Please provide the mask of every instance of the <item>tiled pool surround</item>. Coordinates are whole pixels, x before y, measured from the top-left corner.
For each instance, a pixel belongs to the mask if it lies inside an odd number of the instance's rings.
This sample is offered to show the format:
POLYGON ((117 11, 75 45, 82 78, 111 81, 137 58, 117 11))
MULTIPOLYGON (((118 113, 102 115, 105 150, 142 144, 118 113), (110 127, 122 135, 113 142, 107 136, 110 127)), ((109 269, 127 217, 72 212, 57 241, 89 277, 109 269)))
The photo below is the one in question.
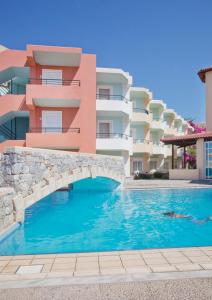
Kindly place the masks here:
POLYGON ((49 254, 37 255, 0 256, 0 280, 5 280, 27 278, 40 278, 63 277, 94 276, 114 275, 150 273, 173 272, 199 271, 202 270, 212 270, 212 246, 210 247, 173 248, 167 249, 141 250, 86 253, 49 254))

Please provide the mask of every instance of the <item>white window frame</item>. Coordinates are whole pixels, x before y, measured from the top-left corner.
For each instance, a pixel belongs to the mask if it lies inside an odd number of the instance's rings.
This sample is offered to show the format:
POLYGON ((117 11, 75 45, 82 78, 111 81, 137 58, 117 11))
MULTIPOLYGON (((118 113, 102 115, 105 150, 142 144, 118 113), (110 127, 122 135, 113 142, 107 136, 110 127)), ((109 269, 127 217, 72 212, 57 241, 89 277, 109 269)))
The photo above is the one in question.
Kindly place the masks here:
POLYGON ((63 70, 61 69, 51 69, 43 68, 41 73, 42 83, 42 84, 49 85, 62 85, 63 75, 63 70), (47 78, 43 76, 43 72, 45 71, 50 72, 60 71, 61 77, 62 78, 47 78))
POLYGON ((143 165, 143 159, 139 158, 133 158, 132 163, 132 174, 134 174, 138 172, 139 172, 139 173, 143 171, 143 167, 144 163, 143 165), (141 170, 136 169, 138 170, 134 170, 133 166, 134 164, 134 163, 141 163, 141 170))
MULTIPOLYGON (((100 91, 98 90, 103 89, 109 89, 110 91, 110 95, 109 93, 110 97, 112 94, 112 90, 113 90, 112 86, 108 85, 98 85, 97 88, 97 94, 100 95, 100 91)), ((104 100, 108 101, 108 99, 102 99, 100 100, 104 100)), ((111 100, 110 98, 109 100, 111 100)))
POLYGON ((110 127, 109 125, 110 130, 108 131, 110 131, 109 134, 112 134, 113 132, 113 121, 111 120, 98 120, 97 123, 98 132, 100 135, 100 123, 109 123, 110 127))

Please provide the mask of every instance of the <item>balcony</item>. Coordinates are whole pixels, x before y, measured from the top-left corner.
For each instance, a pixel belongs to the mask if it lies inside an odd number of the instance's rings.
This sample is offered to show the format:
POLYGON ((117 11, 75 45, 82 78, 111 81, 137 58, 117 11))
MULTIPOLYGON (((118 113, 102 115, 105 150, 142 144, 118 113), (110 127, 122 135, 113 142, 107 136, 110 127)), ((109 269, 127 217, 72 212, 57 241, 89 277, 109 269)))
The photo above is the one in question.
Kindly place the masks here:
POLYGON ((129 136, 125 134, 119 133, 97 133, 96 138, 97 136, 96 143, 96 149, 99 150, 103 150, 122 151, 122 150, 129 151, 131 154, 132 152, 132 137, 129 136))
POLYGON ((26 146, 28 147, 45 148, 65 150, 79 150, 80 146, 80 129, 78 128, 63 128, 43 127, 41 128, 32 128, 28 131, 30 132, 26 134, 26 146))
POLYGON ((131 101, 130 101, 123 96, 121 95, 109 95, 97 94, 96 97, 96 108, 98 115, 105 115, 108 113, 115 116, 120 115, 120 113, 131 117, 132 111, 132 105, 131 101))
POLYGON ((153 117, 152 123, 151 125, 151 129, 154 130, 164 131, 165 127, 163 120, 160 118, 153 117))
POLYGON ((150 125, 152 121, 152 116, 147 109, 135 108, 133 108, 132 121, 133 123, 137 123, 146 124, 150 125))
POLYGON ((80 65, 82 53, 82 49, 80 48, 61 47, 55 46, 50 46, 32 45, 28 45, 27 48, 27 61, 29 65, 34 65, 35 63, 38 64, 48 66, 66 66, 79 67, 80 65))
POLYGON ((80 80, 72 80, 50 79, 41 79, 35 78, 29 80, 29 84, 27 86, 27 97, 26 102, 29 107, 35 106, 44 107, 79 107, 81 98, 80 93, 80 80))
POLYGON ((164 156, 166 157, 170 156, 171 158, 172 154, 172 149, 171 145, 164 145, 164 156))
POLYGON ((134 139, 133 142, 133 153, 146 153, 151 154, 152 152, 152 142, 148 140, 142 139, 134 139))
POLYGON ((153 142, 152 150, 152 154, 154 155, 158 155, 162 156, 160 155, 164 156, 165 154, 165 147, 163 143, 155 144, 153 142))
POLYGON ((164 135, 173 136, 177 134, 177 132, 176 128, 175 128, 172 126, 165 125, 164 128, 164 135))

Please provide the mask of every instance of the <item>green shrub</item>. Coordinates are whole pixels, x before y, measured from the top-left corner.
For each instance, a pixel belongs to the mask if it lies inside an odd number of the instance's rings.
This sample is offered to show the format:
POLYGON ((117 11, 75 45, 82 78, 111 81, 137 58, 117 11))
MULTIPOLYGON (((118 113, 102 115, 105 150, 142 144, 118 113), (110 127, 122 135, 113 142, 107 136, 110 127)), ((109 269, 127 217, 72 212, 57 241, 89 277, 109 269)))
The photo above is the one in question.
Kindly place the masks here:
POLYGON ((166 173, 157 171, 154 173, 154 178, 157 179, 169 179, 169 174, 167 171, 166 173))
POLYGON ((134 176, 134 180, 143 179, 153 179, 153 174, 147 173, 138 173, 140 174, 135 174, 134 176))

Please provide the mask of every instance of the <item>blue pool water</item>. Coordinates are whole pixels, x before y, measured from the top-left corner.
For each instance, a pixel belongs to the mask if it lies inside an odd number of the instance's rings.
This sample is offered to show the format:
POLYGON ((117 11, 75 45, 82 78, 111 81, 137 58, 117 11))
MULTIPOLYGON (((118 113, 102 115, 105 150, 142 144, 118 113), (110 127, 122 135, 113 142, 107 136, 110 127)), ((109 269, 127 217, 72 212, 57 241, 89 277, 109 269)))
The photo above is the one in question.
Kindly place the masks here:
POLYGON ((205 223, 196 223, 186 219, 172 219, 161 214, 166 211, 174 211, 178 213, 189 214, 196 218, 201 219, 212 215, 212 189, 186 189, 136 190, 119 190, 111 191, 110 181, 100 178, 96 181, 89 179, 77 183, 71 191, 56 192, 43 199, 26 210, 25 222, 13 233, 0 243, 0 255, 49 253, 64 252, 79 252, 136 249, 175 247, 198 246, 212 245, 212 220, 205 223))

